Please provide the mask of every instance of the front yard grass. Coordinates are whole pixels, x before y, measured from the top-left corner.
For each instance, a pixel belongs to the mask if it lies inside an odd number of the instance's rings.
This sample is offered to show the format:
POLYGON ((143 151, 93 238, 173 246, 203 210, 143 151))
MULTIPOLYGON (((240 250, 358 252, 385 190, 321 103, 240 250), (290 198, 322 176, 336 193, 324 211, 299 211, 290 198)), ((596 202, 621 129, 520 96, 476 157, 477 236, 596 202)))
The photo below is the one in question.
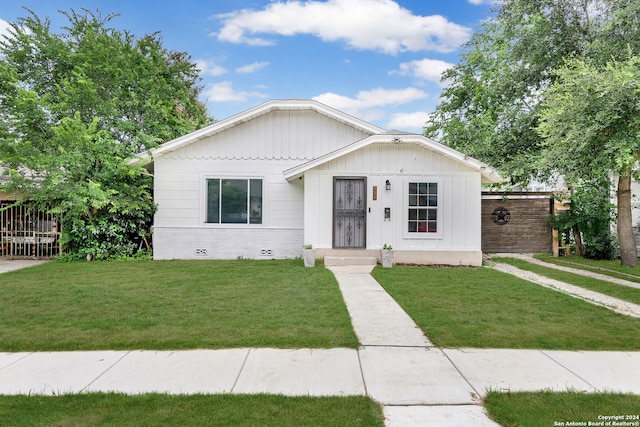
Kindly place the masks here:
POLYGON ((633 268, 621 265, 619 260, 593 260, 573 255, 559 257, 555 257, 550 254, 537 254, 533 256, 539 260, 557 265, 574 268, 582 269, 633 282, 640 283, 640 268, 633 268))
POLYGON ((589 394, 573 392, 560 393, 556 392, 546 391, 542 392, 529 392, 507 393, 489 392, 483 403, 488 413, 495 421, 505 427, 513 426, 532 427, 547 427, 556 425, 622 425, 626 422, 635 424, 639 422, 640 410, 640 396, 628 394, 619 394, 607 393, 589 394), (622 416, 622 419, 615 420, 609 419, 604 421, 603 416, 622 416), (616 422, 622 424, 612 424, 616 422))
POLYGON ((382 406, 364 396, 342 397, 289 397, 269 395, 174 395, 150 394, 129 396, 121 394, 80 394, 76 395, 48 396, 0 396, 0 423, 4 426, 229 426, 237 427, 248 426, 280 426, 284 427, 313 426, 383 426, 382 406))
POLYGON ((549 278, 567 283, 597 292, 636 304, 640 304, 640 289, 601 280, 559 270, 552 267, 547 267, 531 263, 521 259, 504 257, 506 258, 492 258, 493 261, 506 263, 521 269, 529 271, 549 278))
POLYGON ((49 263, 0 275, 0 351, 43 351, 121 349, 169 350, 174 349, 259 347, 294 348, 327 348, 342 347, 357 348, 358 341, 352 328, 349 315, 334 277, 329 270, 321 268, 304 268, 301 260, 269 261, 234 260, 230 261, 162 261, 49 263))
POLYGON ((442 347, 513 348, 582 350, 640 350, 640 319, 627 317, 490 268, 444 267, 423 267, 398 265, 391 269, 374 268, 373 274, 376 279, 413 319, 435 345, 442 347))

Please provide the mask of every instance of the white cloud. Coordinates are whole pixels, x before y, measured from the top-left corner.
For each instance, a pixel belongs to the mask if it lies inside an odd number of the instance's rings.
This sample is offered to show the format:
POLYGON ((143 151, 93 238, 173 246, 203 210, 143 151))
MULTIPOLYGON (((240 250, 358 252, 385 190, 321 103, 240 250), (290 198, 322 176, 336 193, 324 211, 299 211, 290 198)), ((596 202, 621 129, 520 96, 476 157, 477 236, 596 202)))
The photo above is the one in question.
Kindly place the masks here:
POLYGON ((11 27, 9 23, 9 22, 6 21, 0 18, 0 40, 4 39, 4 36, 9 36, 11 27))
POLYGON ((495 4, 496 2, 496 0, 467 0, 468 2, 469 3, 477 6, 485 4, 495 4))
POLYGON ((8 35, 10 26, 8 22, 0 18, 0 36, 7 35, 8 35))
POLYGON ((387 125, 388 129, 393 129, 409 131, 414 131, 417 133, 421 133, 429 117, 429 113, 420 111, 421 112, 402 113, 393 114, 387 125))
POLYGON ((385 112, 380 108, 392 105, 400 105, 426 98, 428 96, 426 92, 415 88, 393 89, 376 88, 368 91, 361 91, 353 98, 329 92, 312 98, 315 100, 352 115, 367 121, 379 120, 385 116, 385 112))
POLYGON ((290 0, 269 3, 263 10, 253 10, 247 9, 214 16, 224 24, 216 35, 219 40, 235 43, 242 43, 259 46, 272 45, 274 41, 255 36, 259 34, 290 36, 301 34, 311 34, 327 42, 344 41, 352 48, 379 51, 389 54, 396 54, 403 51, 428 51, 451 52, 467 41, 472 33, 472 29, 451 22, 441 15, 421 16, 415 15, 392 0, 335 0, 319 1, 315 0, 299 1, 290 0))
POLYGON ((200 74, 203 75, 219 76, 228 73, 227 69, 221 66, 216 64, 214 60, 208 59, 197 59, 196 62, 196 67, 200 70, 200 74))
POLYGON ((410 75, 422 79, 442 84, 440 81, 442 73, 446 70, 454 66, 454 64, 439 60, 429 59, 422 59, 409 62, 401 63, 398 71, 392 71, 390 74, 410 75))
POLYGON ((270 64, 269 62, 253 62, 255 63, 245 65, 236 69, 236 72, 239 73, 244 74, 253 73, 260 70, 264 68, 270 64))
POLYGON ((212 85, 204 91, 205 98, 210 102, 245 102, 252 98, 267 98, 266 94, 259 92, 235 91, 231 81, 224 81, 212 85))
MULTIPOLYGON (((7 37, 11 35, 10 31, 12 31, 12 28, 10 23, 0 18, 0 39, 3 39, 5 35, 7 37)), ((19 31, 25 32, 27 34, 32 34, 31 30, 29 28, 25 27, 19 27, 19 31)))

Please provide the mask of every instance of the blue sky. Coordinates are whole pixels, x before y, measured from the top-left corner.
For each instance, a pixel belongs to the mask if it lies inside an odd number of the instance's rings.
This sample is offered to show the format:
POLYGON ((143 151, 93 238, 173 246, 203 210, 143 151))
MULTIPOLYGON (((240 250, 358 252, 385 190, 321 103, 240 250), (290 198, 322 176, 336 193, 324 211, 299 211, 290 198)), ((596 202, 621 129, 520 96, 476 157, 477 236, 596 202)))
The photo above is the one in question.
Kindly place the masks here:
POLYGON ((461 46, 489 15, 490 0, 301 0, 297 1, 279 0, 127 0, 5 0, 0 7, 0 33, 6 30, 6 23, 27 14, 22 5, 32 10, 41 18, 49 17, 55 29, 67 21, 57 10, 99 9, 103 15, 119 13, 110 25, 120 29, 127 29, 137 36, 160 31, 166 48, 188 52, 201 70, 203 90, 202 99, 211 115, 219 120, 271 99, 298 98, 314 99, 384 128, 420 133, 429 113, 435 109, 442 89, 439 79, 440 72, 457 62, 461 46))

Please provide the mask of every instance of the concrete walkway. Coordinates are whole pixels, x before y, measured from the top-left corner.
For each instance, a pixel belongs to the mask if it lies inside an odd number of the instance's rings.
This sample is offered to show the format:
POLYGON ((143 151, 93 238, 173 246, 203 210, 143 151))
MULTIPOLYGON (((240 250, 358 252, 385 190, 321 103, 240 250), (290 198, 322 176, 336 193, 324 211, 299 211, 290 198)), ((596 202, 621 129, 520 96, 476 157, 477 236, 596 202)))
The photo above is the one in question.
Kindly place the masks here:
POLYGON ((12 260, 0 257, 0 274, 7 272, 21 269, 26 268, 44 263, 49 261, 43 260, 38 260, 20 259, 12 260))
POLYGON ((640 352, 586 352, 492 349, 440 349, 435 347, 400 307, 369 274, 372 266, 330 267, 338 280, 357 335, 362 345, 359 349, 281 349, 259 348, 177 351, 119 351, 0 353, 0 394, 41 394, 52 395, 88 392, 118 392, 133 393, 156 392, 178 394, 207 393, 275 393, 287 395, 367 395, 383 404, 387 426, 457 426, 461 425, 496 426, 487 416, 481 403, 488 390, 510 391, 565 390, 627 392, 640 394, 640 352))
MULTIPOLYGON (((511 254, 496 254, 495 256, 501 257, 506 257, 522 259, 528 262, 545 267, 554 269, 600 280, 624 286, 640 289, 640 283, 634 282, 588 270, 555 264, 543 261, 536 258, 531 254, 523 253, 515 253, 511 254)), ((621 275, 626 275, 624 273, 608 270, 621 275)), ((580 264, 573 264, 579 268, 580 264)))
MULTIPOLYGON (((547 277, 536 273, 518 268, 509 264, 491 261, 491 266, 499 271, 514 275, 551 289, 562 292, 595 305, 601 306, 617 313, 632 317, 640 318, 640 305, 636 304, 578 286, 573 285, 553 279, 547 277)), ((637 288, 639 284, 619 279, 609 278, 613 280, 608 280, 609 276, 589 272, 581 270, 558 266, 535 259, 532 256, 520 255, 511 257, 523 259, 534 264, 541 265, 548 268, 553 268, 568 272, 615 283, 619 285, 637 288)))
POLYGON ((497 425, 489 419, 482 408, 480 395, 457 369, 444 352, 433 345, 413 321, 396 302, 371 276, 372 266, 354 266, 350 267, 329 267, 336 277, 352 320, 352 324, 361 345, 359 352, 364 383, 369 396, 384 405, 386 424, 390 426, 459 425, 492 426, 497 425))

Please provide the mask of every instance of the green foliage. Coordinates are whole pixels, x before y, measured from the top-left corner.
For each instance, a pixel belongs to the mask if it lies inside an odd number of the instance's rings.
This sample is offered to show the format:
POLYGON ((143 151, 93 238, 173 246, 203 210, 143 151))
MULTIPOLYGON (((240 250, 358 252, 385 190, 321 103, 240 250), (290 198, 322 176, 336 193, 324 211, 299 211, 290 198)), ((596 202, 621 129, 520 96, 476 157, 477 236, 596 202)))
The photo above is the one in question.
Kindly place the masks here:
POLYGON ((0 165, 11 178, 4 189, 63 217, 62 240, 68 250, 80 257, 109 258, 130 255, 137 249, 140 236, 148 236, 154 207, 150 193, 152 180, 142 168, 126 166, 125 159, 204 125, 209 121, 204 106, 196 100, 200 91, 198 72, 186 53, 164 50, 159 33, 137 38, 127 32, 109 28, 108 24, 116 15, 103 16, 84 10, 82 14, 62 11, 69 23, 59 34, 52 31, 48 19, 42 20, 32 12, 12 25, 10 35, 0 42, 0 132, 0 165))
POLYGON ((584 256, 589 259, 598 260, 610 260, 618 258, 619 254, 619 248, 614 235, 607 231, 603 230, 592 238, 589 243, 585 247, 585 251, 584 256))
POLYGON ((632 56, 622 61, 610 61, 603 67, 584 60, 572 60, 556 71, 557 81, 546 92, 541 111, 541 119, 537 130, 544 139, 543 166, 549 168, 562 169, 571 182, 579 181, 587 170, 600 177, 610 171, 625 175, 632 173, 635 164, 640 158, 640 140, 638 133, 640 126, 640 105, 637 100, 640 95, 640 57, 632 56))
POLYGON ((613 214, 614 207, 610 203, 609 180, 584 180, 573 187, 573 193, 569 195, 570 209, 549 217, 551 226, 560 232, 567 234, 576 229, 580 232, 585 246, 585 257, 592 259, 612 259, 618 257, 618 252, 616 242, 610 230, 610 225, 614 219, 613 214))
MULTIPOLYGON (((563 170, 569 182, 579 182, 583 176, 606 176, 610 171, 618 175, 618 233, 622 263, 630 266, 638 264, 631 218, 631 176, 635 173, 634 168, 640 158, 640 140, 638 132, 640 128, 640 56, 632 56, 620 61, 609 61, 603 66, 580 59, 572 60, 556 72, 558 79, 546 92, 542 104, 540 120, 537 130, 545 141, 539 168, 549 170, 563 170)), ((597 237, 604 248, 611 249, 610 241, 602 231, 597 237)))
MULTIPOLYGON (((611 170, 628 174, 637 158, 638 95, 634 85, 624 81, 632 65, 628 59, 640 54, 640 4, 626 0, 506 0, 499 2, 493 18, 487 21, 465 46, 460 62, 443 74, 443 81, 449 83, 436 110, 425 128, 425 135, 439 138, 445 143, 491 165, 514 183, 527 182, 532 176, 543 180, 564 174, 569 184, 578 184, 584 179, 604 179, 611 170), (572 68, 575 79, 586 66, 605 71, 600 80, 593 72, 584 77, 583 84, 576 84, 576 106, 581 103, 585 108, 563 108, 562 100, 569 102, 568 95, 559 96, 551 109, 545 101, 561 90, 554 82, 569 79, 572 68), (555 151, 550 153, 548 140, 555 131, 559 143, 553 143, 555 151), (559 120, 551 121, 550 114, 556 114, 559 120)), ((628 182, 622 181, 623 187, 619 194, 618 234, 622 262, 635 262, 636 258, 630 221, 628 182)))
POLYGON ((551 0, 507 0, 500 3, 493 18, 484 23, 465 46, 460 62, 445 72, 442 77, 448 85, 436 110, 425 128, 425 135, 438 138, 444 143, 492 165, 515 182, 527 182, 532 175, 539 175, 535 162, 543 147, 542 137, 535 131, 540 115, 540 103, 544 98, 544 90, 558 78, 555 73, 569 58, 589 58, 600 65, 613 58, 623 58, 629 45, 638 50, 640 40, 639 7, 636 2, 620 0, 568 0, 559 2, 551 0))

